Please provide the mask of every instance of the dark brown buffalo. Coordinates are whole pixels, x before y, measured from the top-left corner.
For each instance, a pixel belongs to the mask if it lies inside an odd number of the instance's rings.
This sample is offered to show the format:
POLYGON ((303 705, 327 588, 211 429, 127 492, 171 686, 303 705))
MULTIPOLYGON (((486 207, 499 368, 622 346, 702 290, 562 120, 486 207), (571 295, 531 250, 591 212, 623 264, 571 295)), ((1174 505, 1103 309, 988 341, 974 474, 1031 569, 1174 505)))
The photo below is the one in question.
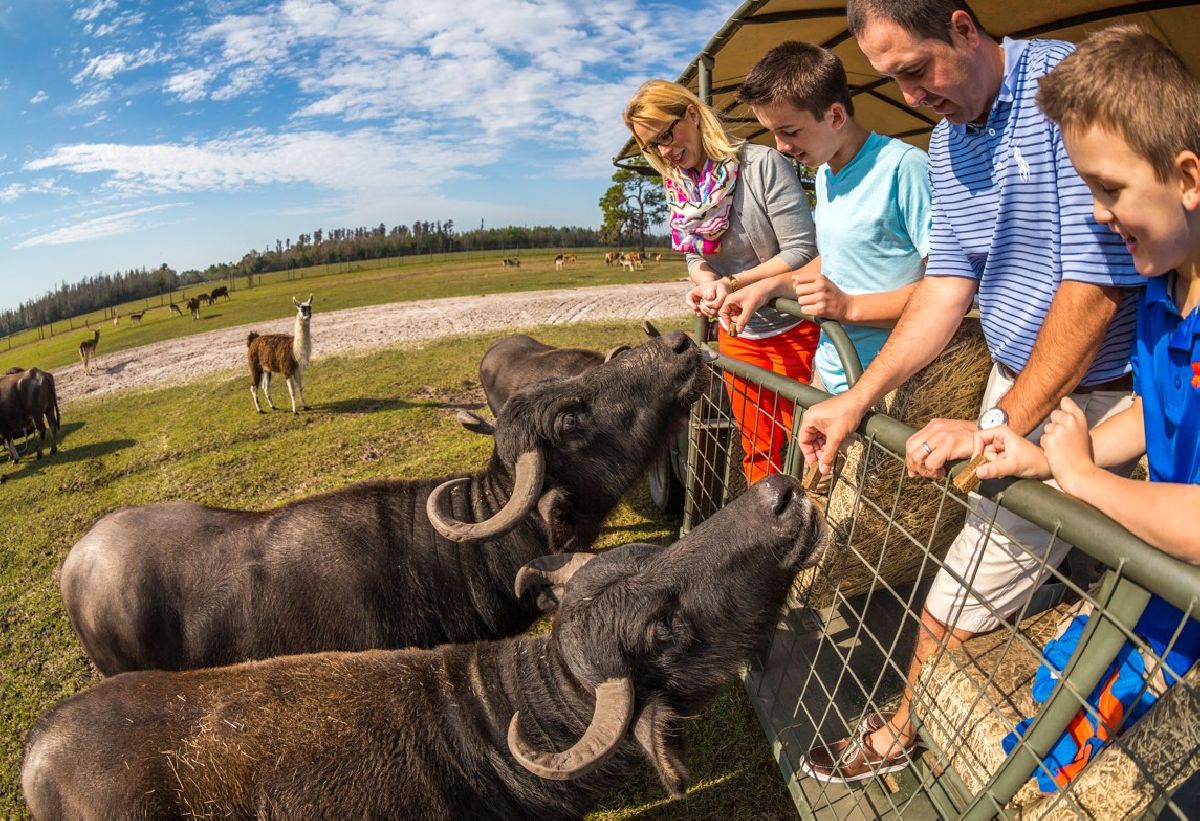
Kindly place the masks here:
POLYGON ((57 438, 60 425, 59 411, 53 375, 37 368, 26 370, 14 368, 0 378, 0 434, 13 461, 18 461, 19 457, 15 448, 14 439, 20 436, 31 435, 34 430, 39 434, 36 449, 36 458, 41 459, 47 428, 51 434, 51 453, 57 453, 57 438))
POLYGON ((30 734, 22 773, 24 797, 35 819, 206 818, 578 819, 608 791, 648 761, 671 796, 683 796, 690 779, 682 745, 683 727, 761 649, 796 571, 811 559, 821 540, 822 522, 793 479, 773 475, 667 549, 638 543, 600 553, 544 558, 522 569, 516 580, 522 593, 559 606, 550 635, 414 650, 293 656, 211 670, 131 673, 111 678, 47 711, 30 734))

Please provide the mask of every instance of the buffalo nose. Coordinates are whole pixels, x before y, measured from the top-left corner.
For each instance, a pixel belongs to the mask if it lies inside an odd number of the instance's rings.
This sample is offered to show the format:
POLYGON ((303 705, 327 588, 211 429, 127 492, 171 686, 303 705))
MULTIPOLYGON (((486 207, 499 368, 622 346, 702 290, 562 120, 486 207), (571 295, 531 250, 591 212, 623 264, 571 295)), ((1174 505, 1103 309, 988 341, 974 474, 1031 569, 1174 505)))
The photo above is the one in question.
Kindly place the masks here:
POLYGON ((682 353, 692 346, 692 340, 682 331, 675 330, 668 333, 665 337, 667 344, 672 351, 676 353, 682 353))
POLYGON ((788 506, 795 494, 796 481, 787 476, 776 474, 761 480, 759 484, 764 485, 763 491, 764 501, 772 515, 779 516, 788 506))

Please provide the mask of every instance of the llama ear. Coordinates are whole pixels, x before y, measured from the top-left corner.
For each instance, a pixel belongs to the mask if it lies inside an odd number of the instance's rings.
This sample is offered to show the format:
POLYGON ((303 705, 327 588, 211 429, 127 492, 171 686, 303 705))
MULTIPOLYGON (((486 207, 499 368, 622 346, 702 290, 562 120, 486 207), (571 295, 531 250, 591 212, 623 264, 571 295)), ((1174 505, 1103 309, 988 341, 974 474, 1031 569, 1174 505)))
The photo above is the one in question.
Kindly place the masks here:
POLYGON ((301 304, 293 295, 292 300, 296 308, 301 308, 301 304))

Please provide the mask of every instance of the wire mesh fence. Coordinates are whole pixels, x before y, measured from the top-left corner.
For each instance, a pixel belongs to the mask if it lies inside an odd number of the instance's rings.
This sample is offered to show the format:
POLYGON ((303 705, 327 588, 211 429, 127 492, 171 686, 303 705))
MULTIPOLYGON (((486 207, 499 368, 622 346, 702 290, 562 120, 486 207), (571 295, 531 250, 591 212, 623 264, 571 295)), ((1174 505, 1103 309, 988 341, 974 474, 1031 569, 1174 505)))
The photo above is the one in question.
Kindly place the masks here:
MULTIPOLYGON (((1055 818, 1187 817, 1197 809, 1196 773, 1200 770, 1200 669, 1187 670, 1178 657, 1190 619, 1200 615, 1200 570, 1166 557, 1093 509, 1035 481, 987 483, 965 497, 946 480, 909 479, 903 457, 906 437, 933 417, 975 418, 990 364, 977 324, 967 321, 943 355, 869 414, 826 489, 805 477, 829 525, 829 545, 817 565, 798 575, 784 615, 764 655, 747 674, 746 685, 801 816, 824 818, 1048 817, 1055 818), (824 746, 842 752, 899 707, 910 708, 917 740, 892 766, 875 766, 851 784, 821 776, 810 750, 824 746), (1003 606, 979 574, 980 562, 946 563, 947 550, 963 531, 975 535, 974 556, 1002 545, 1041 582, 1003 606), (938 571, 956 592, 955 611, 973 609, 999 626, 957 642, 922 624, 925 597, 938 571), (1101 748, 1088 763, 1081 751, 1088 743, 1101 748), (910 665, 915 650, 922 654, 922 663, 910 665)), ((712 380, 692 416, 684 528, 690 528, 745 490, 752 462, 766 460, 772 471, 803 475, 803 463, 792 444, 802 410, 827 396, 822 392, 726 357, 711 361, 712 380), (750 453, 765 442, 770 452, 750 453)))

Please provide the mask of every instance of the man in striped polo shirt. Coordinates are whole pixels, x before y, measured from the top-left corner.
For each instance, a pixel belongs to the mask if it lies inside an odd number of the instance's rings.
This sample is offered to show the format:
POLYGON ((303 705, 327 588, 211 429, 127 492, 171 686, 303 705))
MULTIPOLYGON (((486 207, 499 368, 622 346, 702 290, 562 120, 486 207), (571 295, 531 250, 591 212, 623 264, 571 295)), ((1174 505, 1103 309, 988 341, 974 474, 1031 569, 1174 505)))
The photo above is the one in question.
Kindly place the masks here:
MULTIPOLYGON (((1063 149, 1059 128, 1043 116, 1034 102, 1038 80, 1074 49, 1061 41, 992 39, 963 0, 848 0, 849 29, 876 70, 895 79, 910 106, 926 105, 944 118, 934 129, 930 144, 933 221, 927 272, 881 352, 854 388, 805 412, 799 440, 805 457, 829 473, 839 447, 875 402, 933 359, 948 342, 975 299, 994 364, 979 421, 936 419, 908 440, 905 460, 911 476, 940 477, 949 461, 970 457, 976 430, 1004 425, 1037 441, 1047 414, 1069 393, 1085 411, 1090 427, 1131 404, 1129 358, 1134 329, 1138 276, 1120 237, 1094 222, 1089 192, 1063 149)), ((926 599, 906 693, 895 714, 868 715, 852 737, 810 749, 803 766, 818 780, 846 783, 907 767, 915 736, 908 704, 923 661, 940 649, 997 627, 1021 608, 1070 547, 972 493, 975 512, 951 547, 926 599)))

